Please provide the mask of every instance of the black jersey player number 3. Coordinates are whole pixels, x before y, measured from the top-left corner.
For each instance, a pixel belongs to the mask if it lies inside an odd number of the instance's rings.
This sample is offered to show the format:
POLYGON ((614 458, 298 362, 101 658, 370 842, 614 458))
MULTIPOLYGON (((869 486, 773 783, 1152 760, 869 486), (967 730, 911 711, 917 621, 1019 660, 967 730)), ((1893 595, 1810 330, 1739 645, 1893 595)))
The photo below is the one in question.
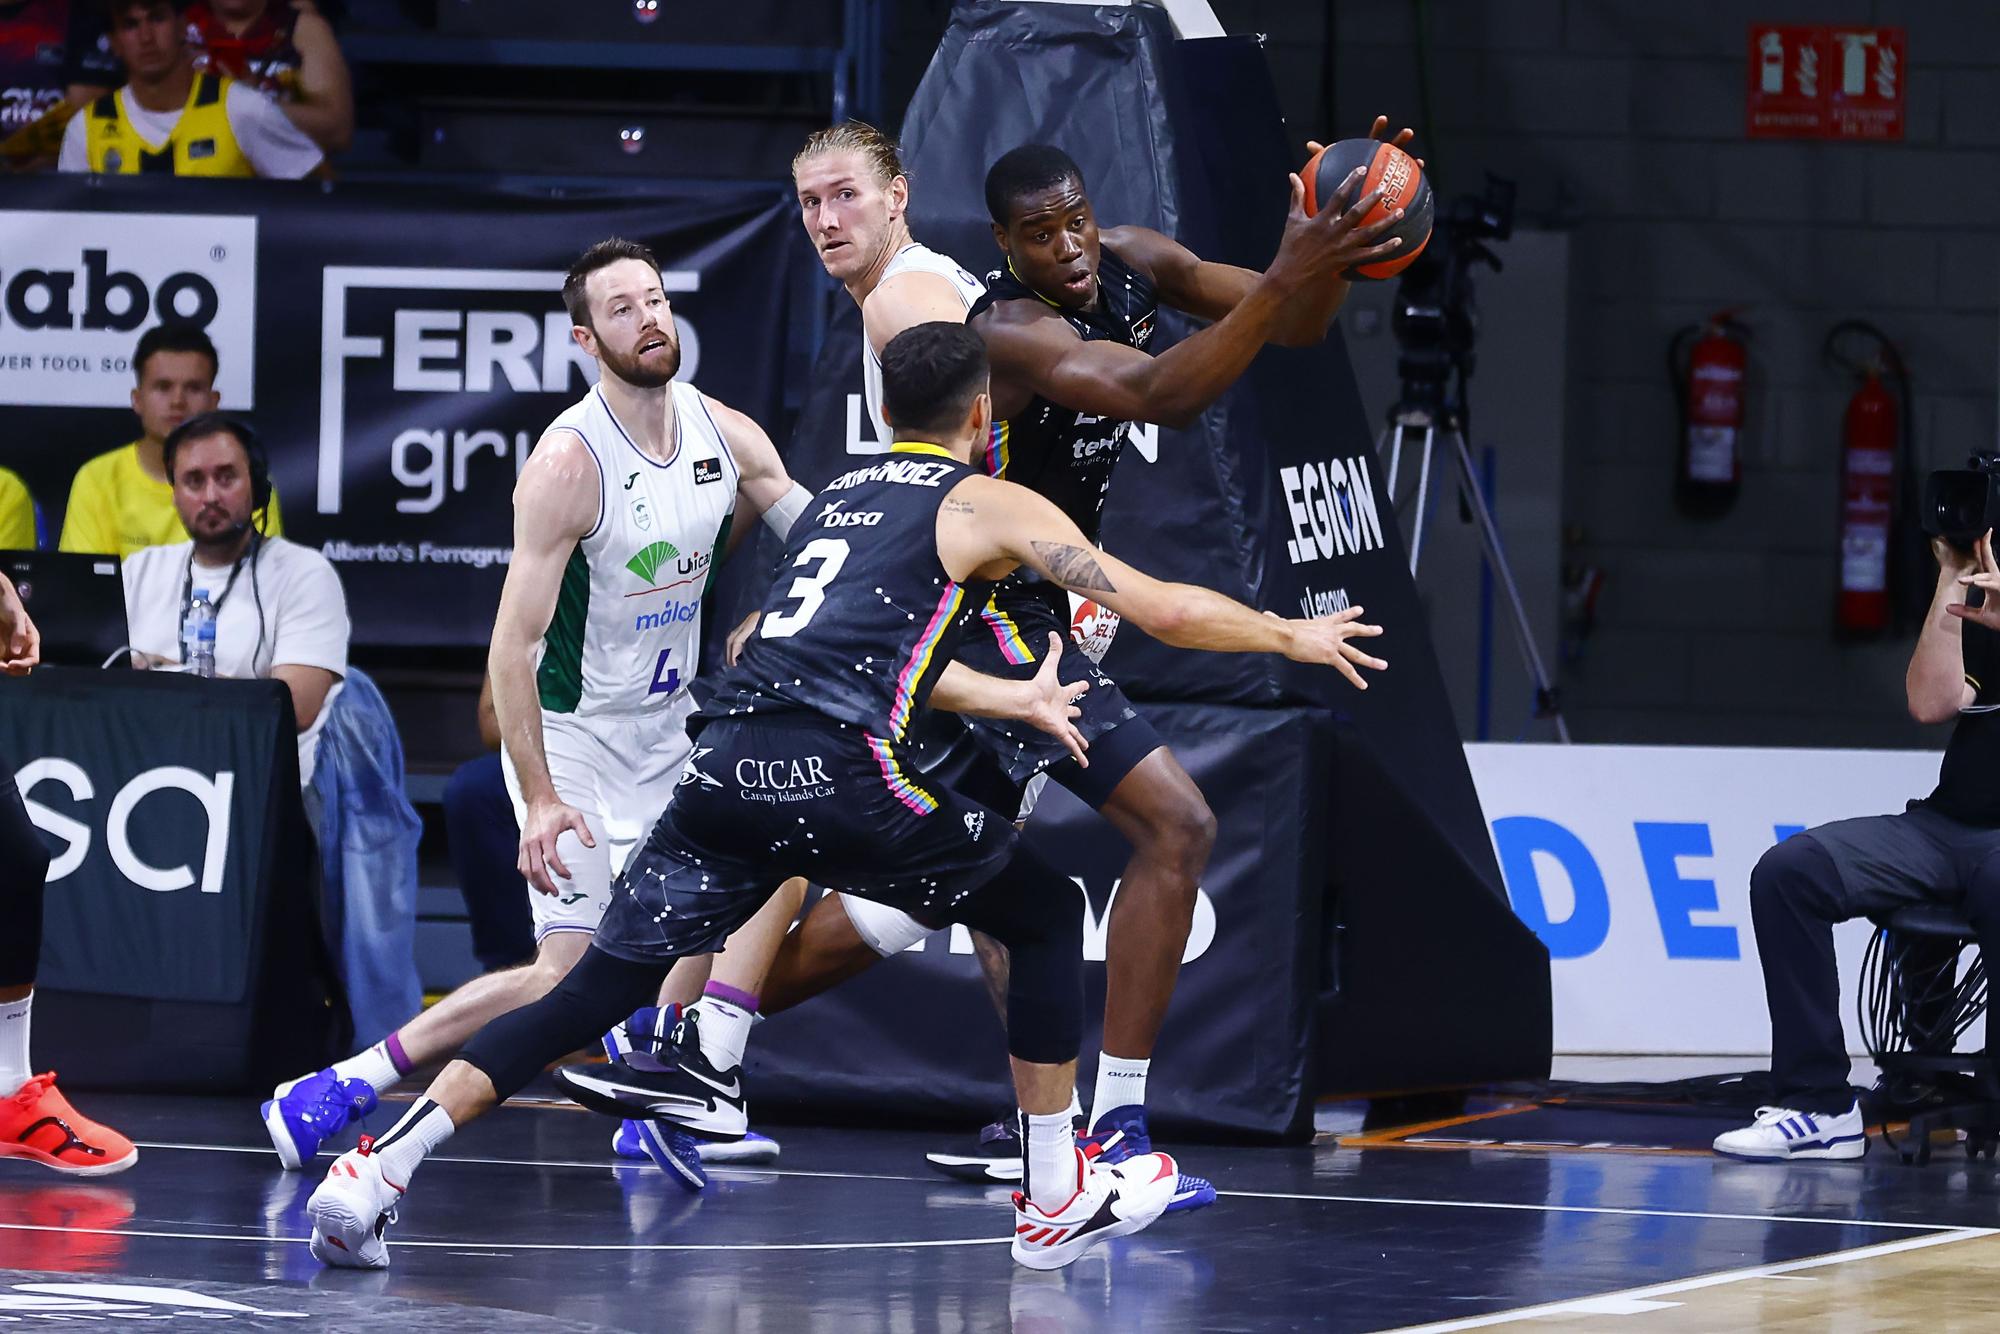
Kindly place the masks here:
POLYGON ((792 609, 767 615, 762 621, 761 634, 767 638, 784 638, 792 636, 807 625, 826 600, 826 587, 839 573, 847 561, 851 548, 846 539, 821 537, 808 543, 793 562, 793 569, 814 568, 796 578, 787 592, 787 599, 798 603, 792 609))

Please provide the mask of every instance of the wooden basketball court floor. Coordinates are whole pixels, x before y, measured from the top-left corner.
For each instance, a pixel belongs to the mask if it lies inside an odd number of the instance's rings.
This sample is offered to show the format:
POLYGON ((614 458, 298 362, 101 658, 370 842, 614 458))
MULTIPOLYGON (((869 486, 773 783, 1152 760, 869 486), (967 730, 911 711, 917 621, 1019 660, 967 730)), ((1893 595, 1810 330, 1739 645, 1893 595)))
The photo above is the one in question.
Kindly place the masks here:
POLYGON ((325 1272, 305 1253, 303 1203, 321 1173, 284 1174, 265 1145, 252 1101, 78 1094, 79 1105, 142 1143, 141 1161, 127 1173, 95 1181, 65 1180, 22 1163, 0 1163, 0 1325, 134 1329, 201 1318, 248 1330, 535 1330, 846 1331, 1335 1330, 1534 1328, 1631 1331, 1991 1329, 2000 1319, 2000 1172, 1944 1146, 1929 1168, 1906 1168, 1879 1146, 1860 1162, 1762 1166, 1690 1153, 1347 1147, 1332 1136, 1299 1148, 1184 1147, 1184 1165, 1216 1182, 1220 1202, 1104 1247, 1056 1275, 1019 1270, 1006 1255, 1006 1190, 958 1185, 926 1171, 920 1152, 950 1137, 931 1132, 773 1127, 785 1149, 775 1169, 717 1169, 709 1193, 690 1197, 649 1167, 617 1166, 608 1149, 610 1122, 566 1106, 514 1104, 459 1134, 417 1176, 392 1235, 393 1268, 381 1273, 325 1272))

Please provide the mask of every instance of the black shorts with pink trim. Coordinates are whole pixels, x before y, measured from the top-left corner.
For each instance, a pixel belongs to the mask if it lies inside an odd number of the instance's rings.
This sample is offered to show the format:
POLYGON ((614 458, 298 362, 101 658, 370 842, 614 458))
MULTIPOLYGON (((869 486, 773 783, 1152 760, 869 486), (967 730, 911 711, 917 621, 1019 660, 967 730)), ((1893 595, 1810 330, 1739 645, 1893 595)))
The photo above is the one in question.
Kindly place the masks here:
MULTIPOLYGON (((1066 683, 1088 680, 1090 688, 1076 701, 1082 715, 1075 720, 1090 748, 1088 767, 1078 768, 1061 740, 1026 723, 964 716, 961 729, 1007 783, 1019 790, 1041 771, 1091 805, 1100 808, 1121 779, 1163 742, 1115 683, 1071 641, 1067 616, 1058 614, 1053 600, 1067 598, 1060 588, 1044 584, 1022 585, 1009 581, 971 617, 954 658, 985 674, 1011 679, 1032 679, 1046 653, 1049 632, 1061 634, 1065 643, 1057 675, 1066 683)), ((925 772, 998 804, 991 781, 974 773, 981 766, 948 733, 948 716, 921 733, 925 772)))
POLYGON ((1009 819, 906 766, 904 748, 815 714, 714 720, 699 732, 685 772, 667 809, 616 881, 595 944, 622 959, 653 961, 713 951, 789 876, 804 876, 818 885, 879 901, 928 920, 940 920, 1008 864, 1018 836, 1009 819))

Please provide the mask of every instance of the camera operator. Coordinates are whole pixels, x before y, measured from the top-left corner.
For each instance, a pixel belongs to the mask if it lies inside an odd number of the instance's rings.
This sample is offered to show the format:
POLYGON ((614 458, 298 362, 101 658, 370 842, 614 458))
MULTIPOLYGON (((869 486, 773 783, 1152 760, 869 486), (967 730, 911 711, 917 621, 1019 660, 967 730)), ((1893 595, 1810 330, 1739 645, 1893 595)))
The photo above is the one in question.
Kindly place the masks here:
POLYGON ((2000 961, 2000 792, 2000 635, 2000 578, 1989 530, 1968 554, 1943 536, 1931 541, 1940 568, 1934 595, 1906 674, 1908 711, 1921 723, 1956 721, 1933 793, 1897 814, 1850 819, 1812 828, 1767 850, 1751 874, 1751 909, 1772 1024, 1772 1074, 1777 1106, 1762 1108, 1753 1125, 1718 1136, 1713 1147, 1723 1155, 1747 1159, 1858 1158, 1865 1152, 1864 1121, 1849 1076, 1833 938, 1834 923, 1926 903, 1958 905, 1974 929, 1985 958, 2000 961), (1982 606, 1966 605, 1968 588, 1984 591, 1982 606))

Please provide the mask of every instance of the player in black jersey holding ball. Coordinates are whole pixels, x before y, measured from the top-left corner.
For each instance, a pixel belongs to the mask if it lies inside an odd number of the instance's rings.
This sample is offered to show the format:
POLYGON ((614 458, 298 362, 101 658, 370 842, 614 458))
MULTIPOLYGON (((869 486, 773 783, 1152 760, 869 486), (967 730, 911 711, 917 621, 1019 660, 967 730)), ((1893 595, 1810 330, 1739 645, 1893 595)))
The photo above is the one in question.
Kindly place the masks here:
MULTIPOLYGON (((1046 499, 966 465, 991 428, 983 344, 962 325, 929 322, 898 335, 884 351, 885 416, 898 431, 892 455, 835 479, 793 526, 759 630, 689 726, 696 744, 673 801, 615 883, 611 905, 583 959, 548 997, 489 1024, 387 1134, 339 1158, 309 1203, 320 1259, 337 1265, 386 1266, 386 1229, 415 1168, 457 1128, 524 1085, 548 1061, 590 1040, 648 996, 677 957, 712 951, 793 872, 942 921, 965 921, 1010 949, 1009 1044, 1025 1138, 1023 1189, 1013 1196, 1013 1255, 1030 1268, 1062 1267, 1098 1241, 1145 1227, 1167 1207, 1178 1171, 1171 1157, 1146 1152, 1113 1166, 1077 1147, 1068 1114, 1082 1025, 1081 918, 1074 885, 1023 847, 1010 820, 905 767, 902 739, 925 707, 1029 722, 1086 762, 1069 716, 1079 687, 1059 685, 1060 635, 1041 643, 1047 661, 1030 681, 1000 680, 951 661, 967 607, 1019 567, 1095 598, 1171 643, 1220 651, 1264 651, 1335 666, 1359 685, 1358 667, 1383 667, 1351 641, 1379 632, 1359 621, 1360 607, 1319 620, 1281 620, 1196 586, 1161 583, 1092 548, 1074 523, 1046 499)), ((561 1072, 568 1091, 598 1109, 740 1135, 740 1073, 616 1063, 561 1072)))
MULTIPOLYGON (((1378 201, 1372 193, 1337 217, 1304 218, 1300 179, 1292 177, 1293 214, 1278 253, 1265 273, 1205 261, 1159 231, 1130 226, 1100 230, 1078 167, 1054 146, 1026 145, 1001 156, 986 176, 986 201, 1005 262, 967 318, 991 356, 995 425, 984 468, 1047 497, 1094 543, 1113 472, 1135 422, 1186 427, 1235 383, 1264 344, 1303 345, 1322 339, 1349 286, 1337 273, 1394 253, 1400 243, 1382 238, 1401 212, 1363 228, 1358 222, 1378 201), (1162 304, 1213 323, 1156 357, 1147 353, 1162 304), (1316 246, 1325 266, 1311 277, 1316 246)), ((967 723, 1018 784, 1044 771, 1101 812, 1133 846, 1109 921, 1104 1037, 1088 1128, 1098 1137, 1119 1136, 1110 1153, 1147 1151, 1145 1094, 1150 1058, 1171 999, 1215 823, 1200 791, 1157 734, 1088 658, 1075 652, 1063 664, 1064 680, 1090 680, 1079 726, 1094 747, 1087 771, 1071 766, 1041 738, 1009 723, 972 719, 967 723)), ((1065 592, 1026 567, 1001 583, 959 656, 970 666, 1004 677, 1031 672, 1047 632, 1071 626, 1065 592)), ((978 1167, 978 1149, 955 1161, 978 1167)), ((1177 1206, 1214 1198, 1206 1189, 1177 1206)), ((1378 117, 1370 134, 1380 137, 1388 122, 1378 117)))

